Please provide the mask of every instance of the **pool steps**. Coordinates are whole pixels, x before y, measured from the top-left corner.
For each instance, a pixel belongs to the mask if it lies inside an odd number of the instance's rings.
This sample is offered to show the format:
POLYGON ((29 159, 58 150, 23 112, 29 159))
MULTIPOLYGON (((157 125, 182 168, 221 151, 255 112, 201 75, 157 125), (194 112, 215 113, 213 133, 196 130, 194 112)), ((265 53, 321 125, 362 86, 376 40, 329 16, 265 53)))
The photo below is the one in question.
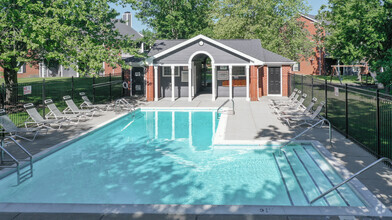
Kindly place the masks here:
POLYGON ((326 160, 320 164, 321 158, 316 157, 315 150, 304 146, 289 148, 285 149, 282 154, 278 153, 273 153, 277 169, 278 169, 285 187, 287 196, 290 201, 292 206, 360 206, 364 204, 360 201, 356 200, 352 198, 353 191, 347 186, 333 192, 312 204, 309 202, 311 201, 338 183, 342 180, 336 173, 329 168, 325 166, 326 160))

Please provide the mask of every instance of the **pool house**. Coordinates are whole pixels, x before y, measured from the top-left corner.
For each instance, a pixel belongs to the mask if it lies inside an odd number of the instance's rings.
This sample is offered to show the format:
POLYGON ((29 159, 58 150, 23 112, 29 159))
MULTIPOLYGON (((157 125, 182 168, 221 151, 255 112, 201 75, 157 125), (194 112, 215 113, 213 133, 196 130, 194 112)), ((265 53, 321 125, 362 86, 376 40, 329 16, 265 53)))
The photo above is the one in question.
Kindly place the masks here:
POLYGON ((235 97, 244 97, 248 101, 258 101, 261 96, 287 96, 289 89, 289 74, 291 67, 295 62, 282 56, 262 48, 260 40, 254 39, 245 40, 241 39, 225 40, 214 40, 203 35, 199 35, 195 37, 187 40, 157 40, 148 54, 146 76, 146 97, 148 101, 157 101, 163 98, 169 98, 173 101, 179 98, 187 98, 190 102, 195 97, 201 94, 210 95, 213 102, 218 97, 225 97, 232 99, 235 97))

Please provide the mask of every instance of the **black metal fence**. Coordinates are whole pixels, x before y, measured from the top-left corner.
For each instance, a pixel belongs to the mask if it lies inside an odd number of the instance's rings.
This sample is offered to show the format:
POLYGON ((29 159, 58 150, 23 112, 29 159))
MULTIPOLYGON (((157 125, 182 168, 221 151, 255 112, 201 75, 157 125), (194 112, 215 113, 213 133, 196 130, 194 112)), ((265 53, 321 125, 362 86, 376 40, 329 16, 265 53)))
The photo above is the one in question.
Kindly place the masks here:
POLYGON ((66 105, 63 99, 63 96, 70 95, 77 105, 81 104, 83 101, 79 93, 84 92, 93 103, 107 103, 124 96, 124 90, 122 86, 122 81, 121 77, 110 77, 102 77, 64 78, 53 80, 46 80, 44 79, 28 83, 20 83, 8 86, 3 83, 0 87, 0 104, 1 108, 6 110, 6 112, 14 123, 18 126, 24 126, 24 122, 28 117, 23 105, 27 103, 33 103, 37 109, 43 116, 48 113, 48 110, 44 104, 44 99, 52 99, 56 106, 61 110, 65 109, 66 105))
POLYGON ((379 157, 385 157, 392 158, 392 96, 375 91, 359 88, 345 84, 343 85, 330 83, 326 80, 324 81, 316 79, 311 76, 291 74, 290 93, 296 88, 307 94, 309 98, 303 103, 306 105, 310 102, 311 98, 315 97, 320 101, 326 101, 325 110, 322 115, 327 118, 336 129, 347 137, 356 142, 375 155, 379 157))

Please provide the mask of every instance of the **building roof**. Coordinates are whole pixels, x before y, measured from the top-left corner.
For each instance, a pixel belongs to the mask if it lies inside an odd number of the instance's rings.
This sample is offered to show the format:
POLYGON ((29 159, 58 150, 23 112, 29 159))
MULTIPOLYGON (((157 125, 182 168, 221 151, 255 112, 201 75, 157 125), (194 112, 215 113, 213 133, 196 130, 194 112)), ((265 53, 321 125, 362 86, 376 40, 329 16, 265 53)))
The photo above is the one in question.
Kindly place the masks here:
POLYGON ((142 38, 144 36, 142 35, 130 26, 126 24, 121 22, 118 20, 116 20, 115 24, 115 28, 118 30, 121 35, 126 36, 130 36, 132 40, 137 40, 142 38))
MULTIPOLYGON (((304 14, 302 14, 300 15, 314 22, 322 23, 323 21, 323 20, 316 19, 316 15, 304 14)), ((324 21, 325 24, 328 25, 332 23, 329 21, 324 21)))
MULTIPOLYGON (((261 41, 258 39, 232 39, 228 40, 215 40, 215 41, 249 56, 261 61, 266 62, 294 62, 289 59, 277 54, 265 49, 261 45, 261 41)), ((189 39, 181 39, 179 40, 157 40, 153 46, 148 54, 149 57, 151 57, 167 50, 179 44, 183 43, 189 39)))

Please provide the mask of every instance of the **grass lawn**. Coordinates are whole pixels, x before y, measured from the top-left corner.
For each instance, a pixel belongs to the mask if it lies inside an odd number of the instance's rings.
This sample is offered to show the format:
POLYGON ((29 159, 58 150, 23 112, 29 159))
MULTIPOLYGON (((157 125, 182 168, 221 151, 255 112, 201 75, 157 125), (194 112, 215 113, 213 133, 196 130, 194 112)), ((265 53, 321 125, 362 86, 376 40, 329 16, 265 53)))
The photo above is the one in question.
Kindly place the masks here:
MULTIPOLYGON (((81 92, 85 92, 91 101, 95 101, 95 103, 106 103, 110 101, 110 86, 106 85, 95 88, 95 100, 93 94, 93 78, 89 77, 78 78, 74 78, 73 91, 72 89, 72 78, 68 77, 67 78, 61 77, 52 77, 48 78, 45 78, 45 84, 43 90, 43 78, 26 78, 18 79, 19 83, 18 90, 18 99, 5 107, 12 121, 19 126, 23 126, 25 121, 28 117, 22 105, 28 103, 33 103, 42 115, 44 110, 43 99, 52 99, 58 108, 62 110, 66 108, 66 105, 62 97, 68 95, 72 96, 72 92, 73 92, 74 102, 79 105, 83 102, 79 94, 81 92), (32 90, 31 94, 23 95, 23 86, 31 86, 32 90), (44 90, 46 94, 42 94, 44 90)), ((112 84, 111 93, 112 100, 122 96, 122 83, 112 84)), ((100 83, 109 82, 109 77, 100 77, 95 79, 95 83, 100 83)), ((112 77, 112 81, 121 80, 121 77, 112 77)), ((45 107, 45 114, 50 111, 45 107)))
MULTIPOLYGON (((342 76, 342 82, 343 84, 348 83, 346 84, 360 85, 361 83, 360 81, 359 81, 357 76, 342 76)), ((321 80, 324 80, 327 79, 329 83, 331 79, 331 76, 326 76, 314 75, 314 78, 321 80)), ((332 83, 336 83, 340 84, 340 81, 338 76, 333 76, 332 79, 332 83)), ((368 83, 370 84, 374 84, 374 79, 373 81, 372 77, 368 77, 368 83)), ((364 85, 366 82, 366 77, 363 77, 362 80, 364 82, 362 82, 364 85)))

